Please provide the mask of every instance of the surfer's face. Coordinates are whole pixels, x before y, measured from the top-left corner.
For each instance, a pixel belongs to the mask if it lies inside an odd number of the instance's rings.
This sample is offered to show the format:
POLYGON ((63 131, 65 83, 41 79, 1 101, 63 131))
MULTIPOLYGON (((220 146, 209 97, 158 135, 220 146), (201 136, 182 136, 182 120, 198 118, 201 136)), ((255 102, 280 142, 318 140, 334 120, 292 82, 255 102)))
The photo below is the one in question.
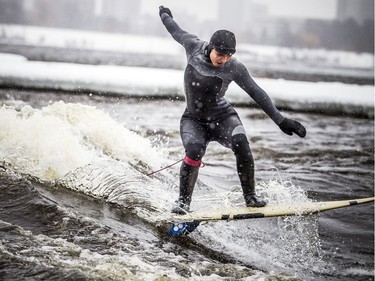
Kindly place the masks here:
POLYGON ((226 54, 220 53, 219 52, 215 50, 217 49, 212 49, 210 53, 210 59, 213 65, 218 68, 221 67, 230 60, 232 56, 230 54, 226 54))

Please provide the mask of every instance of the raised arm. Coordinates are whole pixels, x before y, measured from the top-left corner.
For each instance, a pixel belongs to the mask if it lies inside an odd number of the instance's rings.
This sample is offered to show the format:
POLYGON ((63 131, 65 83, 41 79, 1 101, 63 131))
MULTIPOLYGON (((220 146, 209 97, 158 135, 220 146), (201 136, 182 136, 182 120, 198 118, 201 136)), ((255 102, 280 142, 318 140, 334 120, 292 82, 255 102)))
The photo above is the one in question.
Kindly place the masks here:
POLYGON ((197 36, 189 33, 180 28, 173 18, 172 14, 169 8, 163 7, 165 6, 160 6, 159 9, 159 14, 162 21, 168 31, 175 40, 179 43, 188 51, 194 47, 196 41, 199 40, 197 36))

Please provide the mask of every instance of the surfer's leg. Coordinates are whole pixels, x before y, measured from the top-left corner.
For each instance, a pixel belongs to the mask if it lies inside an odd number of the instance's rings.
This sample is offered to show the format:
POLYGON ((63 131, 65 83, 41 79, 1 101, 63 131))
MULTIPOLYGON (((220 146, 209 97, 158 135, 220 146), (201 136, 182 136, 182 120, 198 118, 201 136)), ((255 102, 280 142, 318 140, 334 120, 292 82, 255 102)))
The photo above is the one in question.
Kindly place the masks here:
POLYGON ((237 169, 241 184, 246 204, 249 207, 262 207, 266 205, 266 202, 257 196, 255 192, 254 166, 254 161, 247 138, 245 134, 237 134, 232 137, 232 149, 236 157, 237 169))
POLYGON ((172 212, 182 214, 189 211, 194 187, 198 177, 199 169, 207 144, 207 135, 204 126, 192 120, 185 118, 181 119, 181 136, 183 144, 185 148, 186 155, 181 165, 180 172, 180 176, 179 197, 176 205, 172 208, 172 212))
POLYGON ((266 205, 266 202, 260 198, 256 196, 255 190, 254 167, 254 161, 248 140, 247 139, 245 130, 238 116, 239 115, 232 115, 220 121, 217 126, 219 134, 218 141, 225 146, 230 147, 234 153, 236 157, 237 170, 240 180, 246 204, 249 207, 261 207, 266 205))
MULTIPOLYGON (((172 213, 183 214, 189 211, 195 184, 198 178, 199 166, 193 166, 186 163, 191 159, 186 156, 181 166, 180 171, 179 196, 177 201, 175 205, 172 209, 172 213)), ((195 161, 199 164, 201 162, 195 161)))

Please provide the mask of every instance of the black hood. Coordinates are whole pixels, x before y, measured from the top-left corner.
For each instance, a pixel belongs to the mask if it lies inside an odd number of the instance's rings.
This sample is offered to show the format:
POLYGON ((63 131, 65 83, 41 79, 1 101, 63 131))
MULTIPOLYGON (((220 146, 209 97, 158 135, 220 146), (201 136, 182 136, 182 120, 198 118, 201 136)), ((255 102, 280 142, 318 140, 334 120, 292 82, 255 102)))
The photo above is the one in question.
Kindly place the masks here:
POLYGON ((218 30, 212 35, 209 44, 208 49, 209 53, 213 48, 220 53, 233 55, 236 51, 236 42, 235 35, 231 32, 227 30, 218 30))

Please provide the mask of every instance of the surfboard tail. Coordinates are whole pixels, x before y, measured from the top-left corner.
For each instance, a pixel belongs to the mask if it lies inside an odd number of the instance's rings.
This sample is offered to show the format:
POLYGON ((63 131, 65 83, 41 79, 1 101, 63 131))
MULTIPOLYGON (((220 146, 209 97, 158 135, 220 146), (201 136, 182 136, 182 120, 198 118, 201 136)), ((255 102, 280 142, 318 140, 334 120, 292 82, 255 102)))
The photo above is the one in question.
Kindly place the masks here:
POLYGON ((200 222, 198 221, 191 221, 193 222, 188 222, 172 223, 169 233, 170 234, 176 236, 185 236, 191 233, 192 232, 199 226, 200 222))

